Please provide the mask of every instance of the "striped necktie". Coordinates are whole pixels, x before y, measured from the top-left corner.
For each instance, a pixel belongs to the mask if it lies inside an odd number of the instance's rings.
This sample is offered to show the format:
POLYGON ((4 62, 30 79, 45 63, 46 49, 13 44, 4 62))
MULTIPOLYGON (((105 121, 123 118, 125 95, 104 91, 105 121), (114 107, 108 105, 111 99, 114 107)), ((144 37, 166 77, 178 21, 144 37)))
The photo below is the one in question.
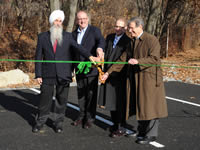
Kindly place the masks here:
POLYGON ((118 41, 118 37, 116 35, 113 43, 113 48, 117 47, 116 46, 118 41))

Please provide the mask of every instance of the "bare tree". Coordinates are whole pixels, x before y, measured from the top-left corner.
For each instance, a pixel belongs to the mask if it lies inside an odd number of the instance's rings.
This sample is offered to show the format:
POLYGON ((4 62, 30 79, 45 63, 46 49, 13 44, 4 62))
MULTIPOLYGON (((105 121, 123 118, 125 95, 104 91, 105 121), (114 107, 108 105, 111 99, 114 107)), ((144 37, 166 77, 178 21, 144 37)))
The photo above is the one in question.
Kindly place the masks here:
POLYGON ((7 21, 14 15, 9 14, 12 13, 11 6, 12 8, 12 1, 10 0, 5 1, 7 0, 1 0, 0 3, 0 13, 1 11, 0 15, 1 19, 0 18, 1 23, 0 30, 0 34, 2 34, 5 27, 6 22, 7 24, 6 20, 7 21))
MULTIPOLYGON (((69 0, 68 2, 70 3, 69 8, 70 12, 69 10, 69 17, 68 24, 66 30, 66 31, 71 32, 72 32, 74 26, 76 15, 75 17, 77 10, 88 10, 90 7, 91 2, 92 4, 92 0, 69 0)), ((89 15, 90 17, 90 14, 89 15)))
POLYGON ((51 12, 55 10, 60 9, 60 0, 50 0, 50 6, 51 12))
POLYGON ((78 0, 70 0, 70 8, 69 19, 68 24, 66 30, 66 31, 71 32, 72 32, 75 20, 75 15, 77 10, 78 0))
POLYGON ((4 20, 5 16, 5 12, 4 5, 2 3, 0 7, 1 13, 1 21, 0 34, 1 34, 5 25, 5 21, 4 20))

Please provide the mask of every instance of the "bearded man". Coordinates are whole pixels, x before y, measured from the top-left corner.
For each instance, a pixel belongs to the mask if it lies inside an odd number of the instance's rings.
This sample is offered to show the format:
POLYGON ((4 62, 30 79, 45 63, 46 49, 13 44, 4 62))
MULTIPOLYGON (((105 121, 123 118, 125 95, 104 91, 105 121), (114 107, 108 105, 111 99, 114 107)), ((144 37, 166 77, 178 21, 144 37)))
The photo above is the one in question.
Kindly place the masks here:
MULTIPOLYGON (((40 87, 41 92, 40 97, 38 108, 38 113, 36 117, 36 123, 32 130, 35 133, 40 132, 47 120, 49 116, 52 105, 52 99, 54 91, 54 86, 56 90, 56 95, 55 104, 53 109, 54 111, 55 117, 53 121, 54 129, 56 133, 61 133, 63 130, 62 126, 63 126, 64 117, 68 94, 69 86, 70 82, 72 82, 72 71, 73 67, 71 63, 48 63, 36 62, 35 67, 35 72, 36 78, 38 82, 41 86, 40 87)), ((59 10, 55 10, 50 14, 49 21, 51 26, 50 31, 41 33, 38 36, 38 41, 36 51, 36 55, 35 60, 42 60, 65 61, 72 61, 73 57, 72 46, 77 51, 84 57, 92 59, 95 61, 99 61, 96 57, 92 57, 90 53, 85 49, 74 41, 70 33, 64 32, 63 29, 62 24, 65 17, 63 11, 59 10)))

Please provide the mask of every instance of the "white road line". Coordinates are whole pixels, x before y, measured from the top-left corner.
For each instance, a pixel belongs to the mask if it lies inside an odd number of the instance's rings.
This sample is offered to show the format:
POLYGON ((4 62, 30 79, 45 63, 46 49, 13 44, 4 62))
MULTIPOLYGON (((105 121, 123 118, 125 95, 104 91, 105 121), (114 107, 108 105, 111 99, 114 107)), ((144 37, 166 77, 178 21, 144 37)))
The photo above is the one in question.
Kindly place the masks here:
MULTIPOLYGON (((96 117, 96 119, 105 123, 111 126, 112 124, 113 126, 113 122, 109 121, 110 120, 104 119, 104 118, 97 115, 96 115, 95 119, 96 117)), ((165 147, 165 146, 155 141, 154 142, 150 142, 151 145, 157 147, 157 148, 161 148, 165 147)), ((78 111, 80 110, 78 107, 69 103, 67 103, 67 107, 68 106, 78 111)), ((40 91, 36 89, 32 88, 29 89, 37 93, 40 93, 40 91)), ((130 134, 134 132, 133 131, 126 129, 126 132, 130 134)))
POLYGON ((151 142, 150 143, 150 144, 158 148, 164 148, 165 146, 155 141, 151 142))
POLYGON ((29 89, 39 94, 41 93, 40 90, 38 90, 34 88, 31 88, 29 89))
POLYGON ((167 99, 172 100, 179 102, 185 103, 188 104, 195 106, 196 106, 200 107, 200 104, 192 103, 193 102, 188 102, 184 100, 174 98, 166 96, 167 99))
MULTIPOLYGON (((109 125, 112 126, 113 124, 114 123, 108 120, 103 118, 103 117, 96 115, 96 117, 95 118, 100 121, 104 122, 104 123, 109 125)), ((165 147, 165 146, 155 141, 154 142, 150 142, 150 144, 158 148, 162 148, 165 147)), ((78 111, 81 110, 76 106, 68 103, 67 106, 68 106, 78 111)), ((126 133, 130 134, 134 132, 128 129, 126 129, 126 133)))

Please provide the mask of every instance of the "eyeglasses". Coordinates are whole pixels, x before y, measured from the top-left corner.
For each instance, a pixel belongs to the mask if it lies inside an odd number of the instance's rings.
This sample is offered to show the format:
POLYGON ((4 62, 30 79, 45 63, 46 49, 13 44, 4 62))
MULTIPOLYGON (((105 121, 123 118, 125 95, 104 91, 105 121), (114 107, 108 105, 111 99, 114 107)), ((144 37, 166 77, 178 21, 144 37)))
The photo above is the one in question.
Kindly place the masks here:
POLYGON ((87 20, 89 18, 77 18, 77 20, 87 20))

